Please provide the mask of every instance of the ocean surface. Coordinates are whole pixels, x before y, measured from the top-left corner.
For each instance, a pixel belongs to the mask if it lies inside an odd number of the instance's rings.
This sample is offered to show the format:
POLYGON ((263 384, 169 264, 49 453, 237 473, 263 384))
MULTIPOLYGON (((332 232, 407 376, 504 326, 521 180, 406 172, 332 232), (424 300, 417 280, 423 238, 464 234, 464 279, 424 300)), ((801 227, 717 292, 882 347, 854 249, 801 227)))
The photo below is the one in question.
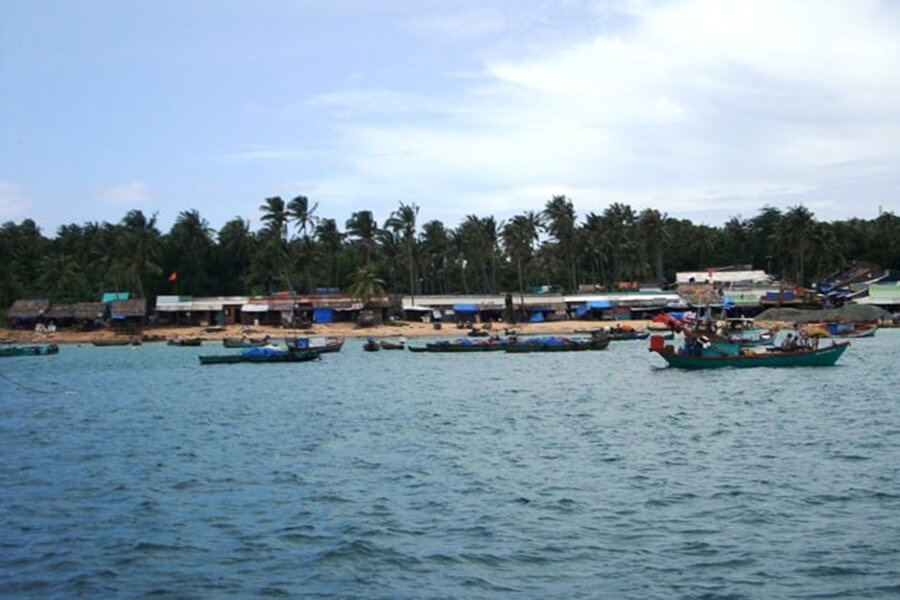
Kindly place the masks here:
POLYGON ((200 366, 196 356, 227 351, 209 341, 202 348, 64 346, 58 355, 0 360, 0 597, 9 598, 616 598, 900 598, 900 330, 880 330, 875 338, 856 340, 834 368, 672 370, 642 342, 613 342, 607 351, 527 355, 364 353, 359 339, 316 363, 200 366))

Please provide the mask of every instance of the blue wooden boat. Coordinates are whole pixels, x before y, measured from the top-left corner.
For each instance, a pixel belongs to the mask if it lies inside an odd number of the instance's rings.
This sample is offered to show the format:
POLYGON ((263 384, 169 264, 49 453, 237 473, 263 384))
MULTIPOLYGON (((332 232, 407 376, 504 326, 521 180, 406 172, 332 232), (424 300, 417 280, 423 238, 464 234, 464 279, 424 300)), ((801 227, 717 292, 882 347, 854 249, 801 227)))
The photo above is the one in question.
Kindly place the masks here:
POLYGON ((263 347, 246 349, 239 353, 222 355, 202 355, 198 357, 201 365, 218 364, 253 363, 283 363, 306 362, 320 359, 320 353, 311 351, 302 351, 294 349, 275 349, 263 347))
POLYGON ((548 352, 583 351, 590 350, 605 350, 609 345, 610 337, 595 337, 588 339, 576 339, 564 337, 542 337, 518 341, 520 342, 505 344, 504 351, 511 353, 548 352))

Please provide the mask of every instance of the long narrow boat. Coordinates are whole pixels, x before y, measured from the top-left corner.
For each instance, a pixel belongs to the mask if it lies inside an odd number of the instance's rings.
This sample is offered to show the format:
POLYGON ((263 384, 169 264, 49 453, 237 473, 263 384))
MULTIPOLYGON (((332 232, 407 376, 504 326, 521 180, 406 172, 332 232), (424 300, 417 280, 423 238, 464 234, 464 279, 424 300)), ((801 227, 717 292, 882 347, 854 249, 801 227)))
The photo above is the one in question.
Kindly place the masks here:
POLYGON ((299 350, 306 350, 320 354, 325 353, 340 352, 344 343, 345 339, 341 337, 300 337, 288 341, 288 345, 299 350))
POLYGON ((401 350, 405 349, 406 345, 404 341, 394 342, 389 341, 385 340, 381 340, 379 344, 382 350, 401 350))
POLYGON ((511 353, 550 352, 578 351, 593 350, 603 350, 607 348, 611 340, 607 337, 603 338, 582 339, 556 338, 539 338, 527 340, 512 344, 505 344, 504 351, 511 353))
POLYGON ((175 339, 171 339, 167 341, 167 345, 173 346, 190 347, 197 347, 202 345, 202 338, 177 338, 175 339))
POLYGON ((307 362, 321 359, 319 353, 308 351, 251 352, 244 352, 236 354, 198 356, 201 365, 218 364, 253 363, 282 363, 307 362))
POLYGON ((91 344, 98 347, 115 346, 136 346, 142 344, 141 340, 137 338, 131 339, 111 339, 93 340, 91 344))
POLYGON ((458 340, 456 341, 445 341, 428 343, 423 347, 407 346, 410 352, 427 352, 450 353, 489 352, 496 351, 502 351, 508 344, 496 341, 490 341, 476 342, 469 340, 458 340))
POLYGON ((268 340, 260 338, 256 339, 244 338, 229 338, 225 337, 222 341, 224 347, 229 348, 240 348, 261 347, 267 344, 268 340))
POLYGON ((50 345, 16 346, 4 347, 0 348, 0 357, 29 356, 41 356, 57 354, 60 348, 55 344, 48 344, 50 345))
POLYGON ((747 368, 752 367, 784 367, 833 366, 850 344, 844 342, 818 348, 791 350, 771 350, 763 352, 754 352, 744 351, 737 354, 721 353, 714 355, 701 355, 680 353, 671 345, 651 347, 649 351, 658 353, 671 367, 687 369, 707 369, 727 367, 747 368))
POLYGON ((876 324, 872 325, 867 325, 859 326, 852 330, 831 335, 832 337, 843 338, 856 338, 873 337, 877 331, 879 326, 876 324))

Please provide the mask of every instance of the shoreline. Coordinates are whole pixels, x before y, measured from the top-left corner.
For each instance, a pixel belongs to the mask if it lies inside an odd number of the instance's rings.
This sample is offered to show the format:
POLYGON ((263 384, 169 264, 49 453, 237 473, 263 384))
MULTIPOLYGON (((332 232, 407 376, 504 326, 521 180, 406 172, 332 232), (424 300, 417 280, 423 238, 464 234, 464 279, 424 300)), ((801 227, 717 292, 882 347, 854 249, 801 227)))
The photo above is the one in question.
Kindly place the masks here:
MULTIPOLYGON (((144 328, 141 337, 157 337, 162 341, 184 338, 199 338, 205 341, 220 341, 226 338, 238 338, 242 337, 259 338, 267 335, 273 339, 301 337, 340 337, 350 339, 371 337, 379 339, 404 337, 408 338, 441 337, 466 337, 469 329, 445 323, 441 329, 435 329, 431 323, 423 323, 404 321, 394 325, 385 324, 362 328, 353 323, 318 324, 306 329, 296 329, 271 326, 252 326, 230 325, 212 332, 201 326, 165 326, 144 328)), ((566 335, 585 332, 604 327, 625 326, 644 331, 651 321, 579 321, 573 320, 536 323, 518 323, 514 324, 498 323, 491 324, 491 332, 502 336, 508 330, 514 330, 519 335, 566 335)), ((15 343, 54 343, 61 344, 128 339, 132 337, 107 328, 90 331, 58 330, 52 333, 39 333, 32 330, 20 330, 0 329, 0 337, 15 343)), ((482 329, 482 324, 477 324, 478 329, 482 329)))
MULTIPOLYGON (((226 338, 239 338, 243 336, 257 338, 267 335, 273 339, 304 337, 340 337, 348 339, 372 338, 381 339, 403 337, 410 338, 439 337, 467 337, 468 329, 445 323, 441 329, 435 329, 431 323, 403 321, 393 325, 382 324, 370 327, 360 327, 354 323, 317 324, 308 329, 295 329, 272 326, 253 326, 245 329, 242 325, 230 325, 212 332, 201 326, 164 326, 143 328, 143 337, 158 337, 160 342, 181 338, 199 338, 205 341, 219 342, 226 338)), ((627 326, 642 332, 652 324, 650 320, 569 320, 537 323, 493 323, 490 331, 502 336, 508 330, 515 330, 517 335, 573 335, 604 327, 627 326)), ((127 339, 131 337, 107 328, 90 331, 59 330, 52 333, 39 333, 32 330, 17 330, 0 328, 0 338, 18 344, 77 344, 108 340, 127 339)), ((777 327, 793 329, 793 324, 768 322, 761 322, 756 325, 761 328, 777 327)), ((482 328, 483 324, 477 324, 478 329, 482 328)))

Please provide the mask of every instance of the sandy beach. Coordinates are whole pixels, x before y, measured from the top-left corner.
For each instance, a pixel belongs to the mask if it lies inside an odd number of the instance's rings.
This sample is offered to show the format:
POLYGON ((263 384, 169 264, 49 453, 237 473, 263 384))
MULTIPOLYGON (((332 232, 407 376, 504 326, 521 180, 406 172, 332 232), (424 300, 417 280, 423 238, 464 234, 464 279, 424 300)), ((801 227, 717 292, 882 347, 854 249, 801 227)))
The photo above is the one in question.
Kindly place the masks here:
MULTIPOLYGON (((161 339, 192 338, 198 337, 204 340, 218 341, 228 337, 240 337, 244 335, 256 338, 267 335, 275 339, 291 337, 330 336, 349 338, 388 338, 402 336, 409 338, 424 337, 446 337, 465 336, 468 330, 457 328, 455 324, 445 324, 438 330, 430 323, 405 321, 390 325, 386 324, 370 327, 360 327, 353 323, 317 324, 307 329, 293 329, 278 327, 229 325, 221 329, 211 331, 204 327, 181 326, 177 327, 148 327, 143 330, 143 336, 154 336, 161 339)), ((646 320, 624 321, 596 321, 570 320, 538 323, 492 324, 491 331, 501 335, 508 329, 514 329, 518 335, 566 335, 609 326, 621 325, 644 331, 651 322, 646 320)), ((0 330, 0 337, 18 343, 88 343, 101 340, 122 339, 122 334, 108 328, 88 331, 59 330, 53 333, 38 333, 31 330, 18 330, 6 329, 0 330)))

